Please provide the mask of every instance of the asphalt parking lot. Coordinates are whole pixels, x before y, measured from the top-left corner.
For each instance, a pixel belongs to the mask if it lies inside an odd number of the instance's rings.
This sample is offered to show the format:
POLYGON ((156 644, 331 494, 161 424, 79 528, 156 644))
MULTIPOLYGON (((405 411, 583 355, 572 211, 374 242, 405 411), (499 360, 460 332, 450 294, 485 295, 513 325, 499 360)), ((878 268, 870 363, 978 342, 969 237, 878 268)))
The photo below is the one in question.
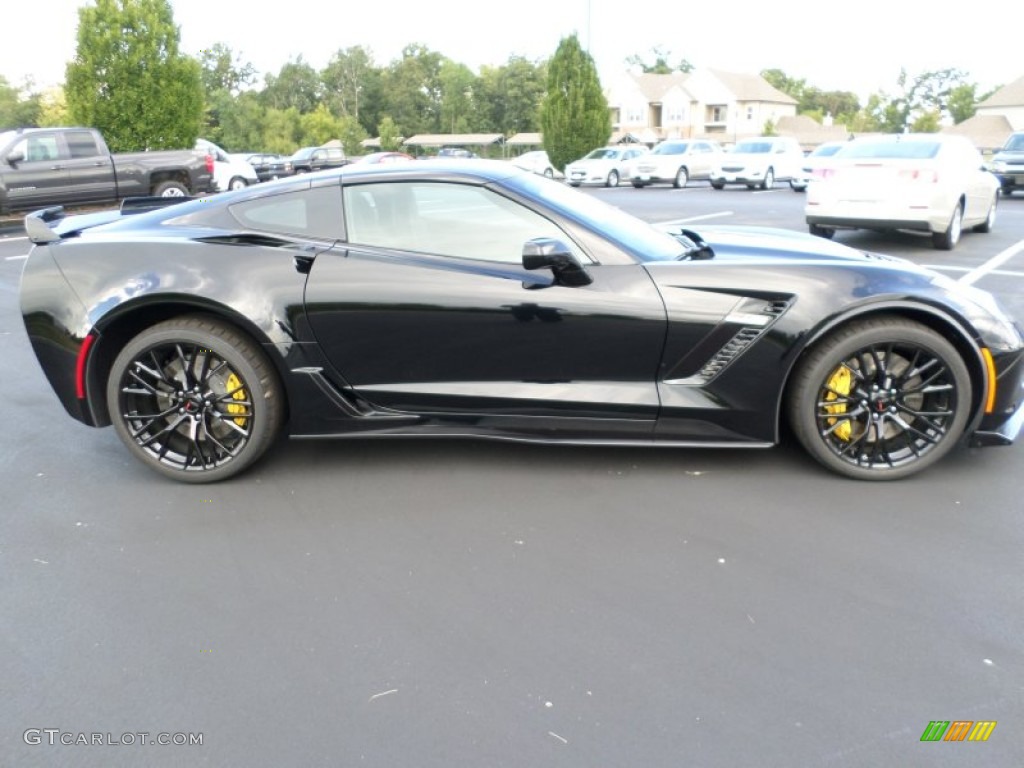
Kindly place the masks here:
MULTIPOLYGON (((0 765, 5 766, 719 766, 1024 766, 1024 521, 1019 500, 1024 448, 960 449, 931 471, 898 483, 855 483, 830 475, 790 444, 768 451, 589 449, 427 440, 281 444, 251 472, 220 485, 193 487, 167 482, 129 457, 111 430, 90 430, 65 416, 30 351, 17 307, 18 280, 28 243, 0 235, 0 395, 5 405, 0 467, 5 513, 0 516, 0 682, 0 765), (987 742, 921 742, 923 732, 932 720, 997 722, 987 742)), ((956 250, 942 253, 915 236, 840 232, 837 241, 906 257, 993 291, 1019 317, 1024 317, 1024 196, 1004 200, 992 234, 966 234, 956 250)), ((699 183, 685 189, 585 189, 650 221, 776 226, 804 231, 801 195, 789 191, 713 190, 699 183)))

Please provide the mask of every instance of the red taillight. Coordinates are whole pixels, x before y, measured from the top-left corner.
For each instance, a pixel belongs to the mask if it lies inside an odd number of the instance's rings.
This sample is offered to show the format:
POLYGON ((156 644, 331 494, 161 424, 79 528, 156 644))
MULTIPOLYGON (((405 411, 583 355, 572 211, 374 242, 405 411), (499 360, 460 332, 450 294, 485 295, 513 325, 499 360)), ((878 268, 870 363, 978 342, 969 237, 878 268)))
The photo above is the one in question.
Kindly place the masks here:
POLYGON ((916 169, 908 168, 900 170, 898 175, 901 180, 926 183, 938 183, 938 173, 933 169, 916 169))
POLYGON ((86 397, 85 376, 89 351, 96 338, 91 332, 83 340, 77 356, 76 364, 75 377, 76 395, 78 399, 83 399, 86 397))
POLYGON ((215 168, 213 155, 207 154, 205 159, 206 169, 207 172, 212 174, 215 168))
POLYGON ((811 176, 813 179, 820 180, 825 180, 834 177, 836 174, 836 169, 832 168, 817 168, 812 171, 811 176))

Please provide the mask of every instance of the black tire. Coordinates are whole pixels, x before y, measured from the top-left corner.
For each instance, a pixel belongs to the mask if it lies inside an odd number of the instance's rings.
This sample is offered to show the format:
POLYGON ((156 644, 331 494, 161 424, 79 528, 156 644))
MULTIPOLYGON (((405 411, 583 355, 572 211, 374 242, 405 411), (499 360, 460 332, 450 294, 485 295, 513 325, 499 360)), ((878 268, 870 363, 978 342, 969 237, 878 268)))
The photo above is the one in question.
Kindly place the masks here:
POLYGON ((543 172, 543 174, 546 178, 553 179, 554 177, 554 172, 552 168, 545 168, 543 172))
POLYGON ((570 182, 570 186, 575 187, 579 187, 581 184, 581 182, 570 182))
POLYGON ((998 193, 993 195, 985 221, 973 227, 973 231, 980 233, 988 233, 992 231, 997 217, 998 193))
POLYGON ((242 177, 235 176, 231 179, 228 185, 228 190, 231 191, 242 189, 248 186, 248 182, 242 177))
POLYGON ((722 190, 725 186, 724 182, 715 181, 711 181, 710 184, 713 189, 718 190, 722 190))
POLYGON ((684 166, 678 169, 675 177, 673 183, 674 188, 683 188, 687 186, 689 178, 688 169, 684 166))
POLYGON ((191 483, 215 482, 237 474, 257 460, 276 439, 282 426, 285 403, 283 389, 272 365, 256 342, 233 327, 214 318, 195 315, 166 320, 143 331, 125 345, 113 363, 107 386, 108 411, 116 431, 131 453, 149 467, 173 479, 191 483))
POLYGON ((175 181, 164 181, 155 186, 153 190, 153 195, 159 197, 185 197, 190 195, 188 188, 182 183, 175 181))
POLYGON ((773 188, 775 183, 775 177, 773 168, 768 168, 760 185, 760 190, 769 190, 773 188))
POLYGON ((972 401, 971 381, 967 366, 954 346, 932 329, 901 317, 883 316, 856 321, 839 329, 815 345, 799 364, 788 388, 787 414, 797 439, 816 460, 837 473, 854 479, 893 480, 914 474, 941 460, 957 443, 966 428, 972 401))
POLYGON ((632 181, 632 186, 637 189, 643 189, 646 185, 645 183, 638 181, 632 181))
POLYGON ((789 183, 791 189, 795 192, 805 192, 807 187, 807 183, 801 183, 791 180, 789 183))
POLYGON ((809 234, 831 240, 835 234, 835 229, 823 227, 813 224, 809 224, 809 234))
POLYGON ((613 169, 608 175, 606 181, 606 186, 613 188, 618 186, 619 182, 619 175, 617 171, 613 169))
POLYGON ((962 231, 962 206, 959 202, 954 210, 947 228, 945 232, 936 232, 932 233, 932 240, 934 248, 941 250, 952 250, 959 241, 962 231))

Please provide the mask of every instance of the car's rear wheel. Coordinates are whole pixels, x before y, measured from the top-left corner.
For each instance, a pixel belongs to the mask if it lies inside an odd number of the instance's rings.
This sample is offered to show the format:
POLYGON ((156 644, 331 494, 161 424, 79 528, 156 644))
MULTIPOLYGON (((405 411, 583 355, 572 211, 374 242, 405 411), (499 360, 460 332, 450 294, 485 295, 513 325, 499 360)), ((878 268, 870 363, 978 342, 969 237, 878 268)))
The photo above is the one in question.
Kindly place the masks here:
POLYGON ((998 193, 993 195, 985 221, 977 225, 973 228, 975 232, 984 233, 990 233, 994 227, 997 215, 998 193))
POLYGON ((835 234, 835 229, 820 226, 813 224, 809 224, 809 234, 827 239, 832 239, 835 234))
POLYGON ((606 181, 606 187, 617 187, 619 183, 619 173, 615 170, 609 171, 606 181))
POLYGON ((689 179, 687 167, 680 167, 677 171, 674 181, 674 188, 682 188, 686 186, 689 179))
POLYGON ((185 197, 190 195, 188 188, 182 183, 175 181, 164 181, 157 185, 153 191, 153 195, 159 197, 185 197))
POLYGON ((716 181, 711 181, 710 183, 712 188, 716 190, 722 190, 725 186, 724 182, 716 181))
POLYGON ((944 232, 938 232, 932 233, 933 246, 939 250, 952 250, 959 241, 961 235, 962 225, 962 207, 959 202, 954 210, 947 228, 944 232))
POLYGON ((283 420, 283 390, 269 360, 253 340, 218 319, 201 316, 185 316, 160 323, 141 332, 124 347, 113 363, 107 386, 108 411, 117 433, 130 451, 146 465, 173 479, 194 483, 213 482, 235 475, 256 461, 278 436, 283 420))
POLYGON ((247 181, 242 177, 235 176, 231 179, 228 185, 228 189, 233 191, 234 190, 242 189, 248 186, 247 181))
POLYGON ((958 351, 938 333, 914 321, 892 316, 866 319, 841 328, 816 345, 799 366, 789 388, 788 413, 796 438, 815 459, 835 472, 856 479, 886 480, 906 477, 935 463, 955 446, 966 426, 971 402, 971 382, 968 370, 958 351))
POLYGON ((775 183, 775 177, 773 169, 769 168, 766 172, 759 187, 763 190, 769 190, 773 188, 775 183))
POLYGON ((646 184, 640 181, 632 181, 632 186, 635 188, 640 189, 645 188, 646 184))

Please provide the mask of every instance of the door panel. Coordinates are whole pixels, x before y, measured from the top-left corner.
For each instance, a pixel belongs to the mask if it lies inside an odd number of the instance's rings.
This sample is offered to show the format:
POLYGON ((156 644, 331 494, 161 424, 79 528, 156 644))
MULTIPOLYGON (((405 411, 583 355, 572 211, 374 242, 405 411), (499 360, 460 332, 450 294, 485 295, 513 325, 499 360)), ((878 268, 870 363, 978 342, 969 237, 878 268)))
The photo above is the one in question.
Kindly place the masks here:
POLYGON ((307 315, 315 336, 336 369, 351 387, 375 405, 410 412, 632 419, 653 424, 659 405, 656 378, 665 337, 666 319, 663 303, 646 270, 638 266, 590 266, 593 284, 582 287, 554 286, 550 273, 528 272, 517 265, 369 248, 351 248, 345 253, 320 254, 311 270, 306 293, 307 315))

